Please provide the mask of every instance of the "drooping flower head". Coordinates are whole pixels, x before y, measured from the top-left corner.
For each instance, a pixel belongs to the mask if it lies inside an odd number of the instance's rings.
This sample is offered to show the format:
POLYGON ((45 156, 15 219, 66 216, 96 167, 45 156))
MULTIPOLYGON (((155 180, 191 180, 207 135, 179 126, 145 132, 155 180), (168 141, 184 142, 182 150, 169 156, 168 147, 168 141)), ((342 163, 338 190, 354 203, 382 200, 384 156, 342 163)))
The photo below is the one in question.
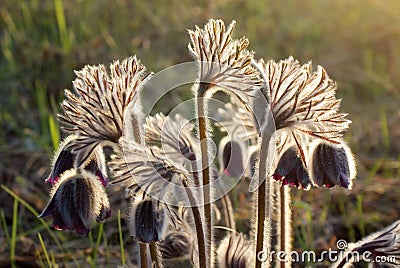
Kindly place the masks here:
POLYGON ((181 116, 168 117, 158 113, 155 117, 147 117, 145 129, 145 144, 140 144, 124 139, 122 140, 123 148, 119 153, 114 154, 110 163, 110 168, 114 178, 113 183, 121 183, 128 191, 128 195, 135 196, 139 193, 143 192, 156 199, 166 203, 181 202, 181 198, 186 195, 184 187, 193 187, 198 186, 198 169, 200 160, 197 140, 192 136, 193 124, 188 121, 181 116))
POLYGON ((53 215, 53 227, 59 230, 65 230, 76 231, 78 234, 85 235, 90 231, 91 225, 94 221, 103 221, 111 215, 111 210, 107 195, 103 186, 95 175, 84 170, 77 171, 72 169, 63 174, 54 186, 51 192, 51 199, 39 217, 43 217, 49 215, 53 215))
MULTIPOLYGON (((351 188, 351 180, 355 178, 355 165, 349 149, 344 144, 342 139, 351 121, 345 118, 347 114, 339 112, 340 100, 335 98, 336 88, 336 83, 330 79, 325 70, 320 65, 313 73, 311 63, 302 65, 291 56, 287 59, 277 62, 271 60, 266 63, 262 60, 255 64, 266 82, 261 89, 263 95, 269 102, 268 108, 272 114, 276 129, 275 137, 277 142, 276 160, 277 164, 272 171, 275 179, 282 180, 284 184, 290 184, 307 189, 309 185, 314 185, 330 187, 337 185, 347 188, 351 188), (344 162, 336 163, 336 169, 347 169, 346 177, 341 183, 339 178, 331 179, 329 183, 324 177, 315 177, 323 174, 320 168, 313 168, 320 173, 311 175, 310 164, 312 156, 316 152, 315 148, 309 149, 313 141, 329 145, 329 148, 347 148, 340 153, 336 150, 333 154, 338 156, 344 162)), ((324 167, 327 177, 337 177, 339 173, 344 173, 326 165, 324 167)), ((320 155, 319 161, 330 161, 325 158, 328 154, 320 155)))
POLYGON ((192 134, 195 127, 192 123, 182 117, 181 115, 177 114, 174 116, 166 116, 160 113, 153 116, 148 116, 146 119, 145 134, 145 139, 146 145, 150 147, 155 152, 162 155, 172 163, 178 166, 183 166, 188 170, 196 172, 199 170, 194 169, 199 159, 199 148, 199 143, 192 134))
POLYGON ((140 146, 130 143, 126 143, 124 150, 119 153, 114 155, 110 163, 110 168, 114 178, 113 182, 124 186, 129 196, 135 197, 144 193, 155 199, 168 203, 176 201, 182 198, 183 188, 189 185, 182 185, 186 183, 193 185, 192 180, 188 180, 190 177, 190 172, 182 166, 176 166, 167 158, 165 154, 159 154, 148 147, 140 146))
POLYGON ((218 150, 219 162, 223 173, 231 177, 236 177, 247 176, 251 178, 252 171, 255 166, 255 161, 254 163, 256 153, 259 149, 258 144, 259 137, 254 126, 253 115, 246 109, 244 104, 231 97, 230 102, 225 104, 224 107, 218 109, 218 123, 220 131, 226 133, 226 136, 221 139, 219 143, 218 150))

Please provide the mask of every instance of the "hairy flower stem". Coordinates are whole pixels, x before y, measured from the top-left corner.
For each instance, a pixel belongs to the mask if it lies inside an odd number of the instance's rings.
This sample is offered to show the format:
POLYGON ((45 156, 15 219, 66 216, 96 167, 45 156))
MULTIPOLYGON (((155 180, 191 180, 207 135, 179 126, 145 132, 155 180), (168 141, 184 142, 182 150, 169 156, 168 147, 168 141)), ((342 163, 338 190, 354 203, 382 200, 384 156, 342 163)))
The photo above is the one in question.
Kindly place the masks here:
POLYGON ((191 208, 193 215, 196 231, 198 247, 199 257, 199 267, 202 268, 206 268, 207 266, 207 253, 206 249, 204 232, 203 223, 200 212, 199 207, 197 207, 195 199, 192 192, 191 191, 188 187, 189 187, 189 185, 186 178, 183 178, 183 186, 185 187, 188 198, 191 205, 191 208))
POLYGON ((235 220, 234 218, 232 206, 228 193, 221 198, 224 214, 225 220, 225 224, 227 228, 234 230, 236 230, 235 220))
MULTIPOLYGON (((257 196, 257 213, 256 246, 256 250, 255 254, 257 257, 257 253, 262 251, 266 248, 270 253, 271 233, 271 220, 272 208, 271 203, 272 199, 271 192, 271 178, 267 175, 266 164, 267 166, 268 147, 270 139, 267 136, 262 138, 260 153, 260 158, 258 176, 259 174, 258 182, 263 181, 258 189, 257 196), (264 242, 267 244, 264 246, 264 242)), ((255 266, 257 268, 261 268, 262 262, 256 259, 255 266)), ((265 264, 269 267, 269 261, 265 264)))
POLYGON ((149 246, 150 247, 150 251, 152 262, 152 267, 158 268, 162 268, 163 266, 160 257, 157 244, 155 243, 157 242, 151 242, 149 246))
MULTIPOLYGON (((285 227, 286 223, 286 218, 285 220, 286 212, 286 201, 285 203, 286 197, 284 196, 288 193, 285 192, 285 187, 282 185, 283 186, 279 187, 280 199, 280 240, 280 250, 284 252, 285 252, 286 237, 286 233, 285 232, 287 231, 285 227)), ((280 266, 282 268, 286 267, 285 266, 285 263, 281 261, 280 266)))
POLYGON ((199 92, 197 96, 197 115, 200 140, 200 144, 202 165, 202 178, 204 210, 205 222, 206 223, 205 230, 206 231, 205 238, 207 242, 207 263, 210 264, 211 256, 211 227, 211 202, 210 175, 208 153, 207 131, 206 120, 206 111, 204 94, 206 90, 204 89, 209 85, 201 83, 200 84, 199 92))
MULTIPOLYGON (((257 223, 256 244, 256 251, 255 255, 257 256, 257 253, 263 250, 264 235, 264 231, 265 209, 265 199, 266 197, 265 188, 266 181, 265 181, 259 186, 257 196, 257 223)), ((261 268, 261 261, 257 260, 256 259, 256 263, 255 267, 257 268, 261 268)))
POLYGON ((139 242, 140 258, 141 268, 146 268, 148 267, 147 250, 147 244, 145 243, 139 242))
MULTIPOLYGON (((291 220, 291 216, 290 201, 291 201, 290 194, 290 187, 282 185, 278 186, 279 196, 279 224, 278 228, 279 228, 278 232, 279 236, 279 246, 278 251, 287 253, 288 255, 291 250, 291 241, 292 231, 290 227, 291 220)), ((290 257, 285 262, 281 261, 280 263, 280 267, 283 268, 287 267, 291 267, 290 257)))

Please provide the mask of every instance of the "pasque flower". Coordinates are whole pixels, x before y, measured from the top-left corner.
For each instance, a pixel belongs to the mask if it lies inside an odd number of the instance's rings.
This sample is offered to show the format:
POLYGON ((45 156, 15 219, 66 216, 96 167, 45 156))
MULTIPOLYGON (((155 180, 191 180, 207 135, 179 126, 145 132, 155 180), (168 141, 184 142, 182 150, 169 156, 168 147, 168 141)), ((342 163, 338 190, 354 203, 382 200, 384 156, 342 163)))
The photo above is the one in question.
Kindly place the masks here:
POLYGON ((221 141, 219 145, 219 158, 221 165, 224 174, 231 177, 243 177, 245 168, 243 161, 245 148, 240 141, 231 140, 227 135, 221 141))
POLYGON ((276 129, 275 135, 277 142, 277 164, 276 169, 272 170, 275 180, 282 180, 284 184, 289 184, 306 189, 313 185, 331 187, 338 185, 345 188, 351 188, 351 180, 355 178, 355 163, 349 148, 342 139, 351 121, 345 118, 347 114, 339 112, 340 100, 335 98, 336 88, 336 83, 330 79, 325 70, 320 65, 313 73, 311 63, 302 65, 291 56, 287 59, 277 62, 271 60, 266 63, 262 60, 254 64, 260 71, 265 81, 264 85, 261 89, 262 95, 268 99, 268 107, 272 114, 276 129))
MULTIPOLYGON (((145 73, 145 68, 136 57, 131 57, 121 62, 117 61, 111 64, 111 76, 109 76, 104 65, 94 66, 86 66, 81 70, 76 72, 77 77, 73 83, 74 91, 65 90, 66 100, 61 104, 65 114, 58 116, 61 122, 65 131, 71 134, 78 135, 71 147, 77 154, 77 166, 80 166, 90 159, 93 153, 99 144, 118 144, 119 140, 122 136, 124 131, 124 122, 125 113, 129 105, 137 113, 131 113, 131 122, 125 122, 134 126, 133 132, 141 132, 142 119, 138 107, 141 107, 139 95, 139 91, 149 77, 149 73, 145 73)), ((137 136, 141 135, 137 133, 131 133, 137 136)))
POLYGON ((174 116, 166 116, 160 113, 153 116, 148 116, 146 119, 145 134, 145 139, 146 145, 152 149, 155 153, 163 155, 164 158, 167 159, 176 166, 183 166, 188 170, 195 172, 198 172, 195 168, 199 159, 199 143, 193 136, 194 124, 193 124, 178 114, 174 116))
POLYGON ((103 186, 96 176, 88 171, 82 170, 77 171, 72 169, 65 172, 55 184, 51 192, 51 199, 39 217, 43 217, 49 215, 53 215, 53 227, 59 230, 65 230, 76 231, 78 234, 85 235, 90 231, 91 225, 94 221, 103 221, 111 215, 111 210, 107 195, 103 186))
MULTIPOLYGON (((266 63, 262 60, 257 63, 260 70, 266 80, 264 85, 261 90, 264 96, 268 99, 269 103, 268 107, 271 111, 275 122, 276 129, 282 140, 286 140, 289 143, 294 140, 299 149, 302 153, 303 142, 311 138, 319 138, 334 143, 338 143, 340 139, 348 128, 351 121, 345 118, 346 114, 339 112, 340 102, 335 96, 336 88, 336 83, 330 79, 325 70, 320 65, 313 73, 311 63, 302 65, 291 56, 288 59, 277 62, 271 60, 266 63)), ((306 160, 302 155, 304 163, 306 160)))
POLYGON ((219 89, 235 95, 243 102, 248 102, 248 98, 256 88, 262 84, 258 73, 250 64, 253 54, 247 50, 249 43, 248 39, 244 38, 238 39, 233 39, 232 36, 235 24, 234 20, 227 28, 222 20, 216 20, 210 19, 203 29, 196 26, 196 30, 189 30, 190 39, 189 50, 195 59, 199 64, 199 69, 200 95, 209 89, 213 91, 219 89))

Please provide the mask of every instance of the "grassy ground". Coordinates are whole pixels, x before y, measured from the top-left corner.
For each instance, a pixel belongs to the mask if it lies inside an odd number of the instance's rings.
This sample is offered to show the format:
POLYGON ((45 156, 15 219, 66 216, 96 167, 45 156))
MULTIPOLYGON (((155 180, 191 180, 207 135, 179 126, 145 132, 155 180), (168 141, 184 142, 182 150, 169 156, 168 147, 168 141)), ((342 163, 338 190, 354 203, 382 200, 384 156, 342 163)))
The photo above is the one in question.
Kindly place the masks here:
MULTIPOLYGON (((400 3, 395 0, 337 1, 307 0, 261 1, 189 1, 135 1, 76 0, 32 1, 0 0, 0 167, 1 199, 0 224, 0 267, 46 266, 57 263, 60 267, 117 266, 135 259, 135 247, 124 225, 127 204, 120 189, 112 188, 113 217, 102 225, 96 225, 88 238, 68 233, 49 230, 50 221, 36 219, 48 198, 49 186, 42 183, 49 171, 50 158, 61 136, 55 117, 65 88, 70 88, 74 70, 86 64, 108 63, 114 59, 120 59, 136 54, 149 69, 155 72, 174 64, 191 60, 187 50, 188 37, 186 30, 205 23, 210 18, 221 18, 228 22, 233 19, 237 20, 236 36, 245 35, 250 39, 250 47, 257 52, 256 57, 279 59, 292 55, 302 62, 313 60, 314 64, 323 65, 339 87, 338 95, 343 98, 343 111, 350 113, 349 118, 353 121, 347 139, 356 155, 359 172, 353 191, 333 190, 312 190, 308 192, 294 191, 295 249, 313 249, 334 248, 337 238, 354 241, 400 218, 400 189, 397 185, 400 178, 400 43, 400 3), (123 227, 119 228, 117 212, 120 207, 123 227), (120 246, 121 235, 125 246, 120 246)), ((234 199, 239 226, 246 231, 249 209, 243 209, 247 203, 245 195, 237 193, 234 199)))

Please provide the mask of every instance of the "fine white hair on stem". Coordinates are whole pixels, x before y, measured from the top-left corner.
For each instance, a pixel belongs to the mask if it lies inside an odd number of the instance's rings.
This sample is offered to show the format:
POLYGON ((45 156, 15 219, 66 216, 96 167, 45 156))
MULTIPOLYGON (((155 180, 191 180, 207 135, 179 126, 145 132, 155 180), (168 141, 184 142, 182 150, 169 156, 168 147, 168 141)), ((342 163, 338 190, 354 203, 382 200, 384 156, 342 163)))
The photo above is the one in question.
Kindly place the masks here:
MULTIPOLYGON (((292 251, 293 231, 291 227, 292 222, 292 218, 290 186, 286 185, 279 184, 275 185, 276 199, 277 223, 277 237, 276 252, 283 252, 288 253, 292 251)), ((287 254, 284 258, 284 264, 283 260, 277 259, 276 262, 276 266, 285 267, 291 267, 292 263, 290 258, 287 254)))

